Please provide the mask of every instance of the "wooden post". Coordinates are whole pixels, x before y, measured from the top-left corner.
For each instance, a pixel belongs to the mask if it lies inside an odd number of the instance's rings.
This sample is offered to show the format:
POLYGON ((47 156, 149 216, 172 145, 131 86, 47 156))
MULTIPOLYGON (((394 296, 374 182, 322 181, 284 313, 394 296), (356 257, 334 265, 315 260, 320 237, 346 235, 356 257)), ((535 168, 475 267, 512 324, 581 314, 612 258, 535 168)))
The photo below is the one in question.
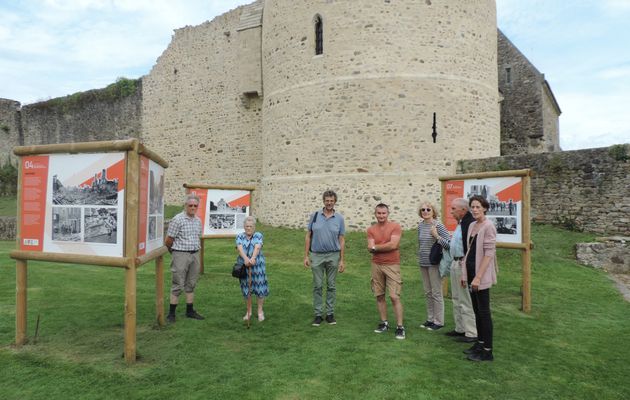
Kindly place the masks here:
POLYGON ((522 214, 523 236, 522 240, 525 245, 521 258, 522 260, 522 311, 526 313, 531 313, 531 250, 532 246, 531 237, 531 230, 530 207, 531 198, 530 177, 531 173, 529 173, 523 177, 522 186, 523 195, 522 204, 524 205, 522 214))
POLYGON ((25 344, 27 341, 26 331, 27 331, 27 260, 16 260, 16 336, 15 343, 18 348, 25 344))
POLYGON ((200 238, 200 255, 199 253, 200 259, 200 274, 204 274, 205 271, 204 266, 204 254, 205 250, 204 246, 205 244, 205 240, 204 238, 200 238))
POLYGON ((156 314, 157 322, 160 327, 165 325, 164 306, 164 267, 163 256, 160 256, 155 259, 156 267, 156 314))
MULTIPOLYGON (((16 331, 15 344, 18 348, 26 343, 27 321, 27 260, 16 260, 16 331)), ((21 216, 22 190, 19 189, 22 188, 22 160, 20 159, 18 170, 18 183, 17 208, 16 239, 16 248, 19 249, 21 244, 21 216)))
POLYGON ((136 359, 136 270, 135 266, 131 263, 125 271, 125 309, 124 342, 124 354, 125 360, 128 364, 135 363, 136 359))
POLYGON ((127 152, 127 179, 125 205, 126 209, 125 214, 126 219, 125 222, 126 227, 125 232, 125 246, 124 253, 129 261, 125 274, 125 309, 124 350, 125 360, 128 364, 135 363, 136 359, 136 282, 137 276, 136 265, 139 217, 139 209, 138 205, 139 201, 140 159, 137 147, 138 143, 136 140, 134 148, 127 152))

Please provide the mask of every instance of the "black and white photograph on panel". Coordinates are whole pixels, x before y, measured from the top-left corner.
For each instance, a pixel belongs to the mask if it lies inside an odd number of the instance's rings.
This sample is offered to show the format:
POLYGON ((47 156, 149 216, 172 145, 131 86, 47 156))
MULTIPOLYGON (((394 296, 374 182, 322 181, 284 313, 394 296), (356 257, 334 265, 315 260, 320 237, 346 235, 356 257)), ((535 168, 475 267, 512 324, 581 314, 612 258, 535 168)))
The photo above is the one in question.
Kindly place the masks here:
POLYGON ((157 217, 155 216, 149 216, 148 229, 148 240, 155 240, 157 237, 157 217))
POLYGON ((85 231, 84 242, 107 243, 115 244, 117 241, 117 208, 107 208, 103 207, 99 208, 93 207, 85 207, 84 223, 85 231))
POLYGON ((233 229, 235 226, 235 214, 212 213, 209 214, 209 218, 208 225, 213 229, 233 229))
POLYGON ((53 180, 52 184, 53 190, 52 196, 54 205, 107 205, 112 206, 118 204, 118 178, 108 179, 107 174, 107 169, 103 168, 100 172, 95 173, 93 177, 82 183, 76 186, 67 185, 59 179, 58 175, 53 175, 53 180))
POLYGON ((248 216, 249 215, 244 212, 243 213, 235 214, 236 218, 235 228, 238 229, 244 229, 244 221, 248 216))
POLYGON ((493 221, 498 234, 517 235, 517 219, 514 217, 497 217, 495 218, 488 218, 493 221))
POLYGON ((52 207, 52 240, 56 241, 73 242, 81 242, 81 208, 77 207, 52 207))
POLYGON ((163 170, 161 174, 157 171, 150 170, 149 185, 149 214, 162 214, 163 210, 164 180, 163 170))

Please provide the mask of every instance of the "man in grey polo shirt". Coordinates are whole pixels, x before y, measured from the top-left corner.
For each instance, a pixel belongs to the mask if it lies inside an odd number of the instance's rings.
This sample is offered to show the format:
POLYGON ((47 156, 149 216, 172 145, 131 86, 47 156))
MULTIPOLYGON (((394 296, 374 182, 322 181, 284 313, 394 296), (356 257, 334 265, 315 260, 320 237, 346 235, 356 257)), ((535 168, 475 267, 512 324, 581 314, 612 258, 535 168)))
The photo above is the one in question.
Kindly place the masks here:
POLYGON ((194 291, 200 272, 200 264, 199 255, 202 226, 201 220, 196 215, 199 204, 199 199, 196 195, 188 194, 185 200, 184 211, 178 214, 170 221, 165 242, 172 256, 171 268, 172 276, 172 282, 169 313, 166 320, 170 323, 174 323, 176 319, 175 313, 179 297, 183 289, 185 293, 187 306, 186 317, 199 320, 205 319, 193 308, 194 291))
POLYGON ((313 304, 315 317, 312 326, 320 326, 323 320, 323 286, 324 276, 326 276, 327 289, 326 296, 326 321, 332 325, 336 324, 334 313, 336 298, 336 272, 343 273, 345 269, 344 262, 345 240, 345 225, 343 216, 335 211, 334 207, 337 201, 337 196, 334 191, 328 190, 323 193, 324 208, 311 214, 308 224, 308 229, 305 240, 305 251, 304 264, 305 268, 311 268, 313 276, 313 304))

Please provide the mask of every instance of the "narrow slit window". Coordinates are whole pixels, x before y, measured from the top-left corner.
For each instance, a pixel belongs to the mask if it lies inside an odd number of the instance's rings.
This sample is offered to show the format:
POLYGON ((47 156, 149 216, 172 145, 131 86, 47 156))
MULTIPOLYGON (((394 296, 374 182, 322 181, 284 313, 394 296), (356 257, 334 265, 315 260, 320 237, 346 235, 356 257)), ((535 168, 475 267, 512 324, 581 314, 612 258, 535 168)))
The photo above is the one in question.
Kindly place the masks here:
POLYGON ((511 84, 512 82, 511 69, 510 67, 506 67, 505 69, 506 75, 506 82, 507 84, 511 84))
POLYGON ((323 54, 323 22, 321 16, 316 15, 314 20, 315 36, 315 55, 319 55, 323 54))

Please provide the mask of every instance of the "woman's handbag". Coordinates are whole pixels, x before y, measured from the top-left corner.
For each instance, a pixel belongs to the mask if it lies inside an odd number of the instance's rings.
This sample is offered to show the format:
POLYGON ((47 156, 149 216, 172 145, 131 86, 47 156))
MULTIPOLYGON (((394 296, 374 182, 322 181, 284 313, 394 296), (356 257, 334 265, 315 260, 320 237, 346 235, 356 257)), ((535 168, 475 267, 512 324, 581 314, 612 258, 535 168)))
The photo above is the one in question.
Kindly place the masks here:
MULTIPOLYGON (((239 279, 245 279, 247 276, 247 269, 244 264, 244 260, 239 254, 237 257, 236 262, 233 266, 232 272, 232 276, 239 279)), ((251 246, 251 240, 250 243, 247 247, 245 251, 245 253, 249 258, 249 250, 251 246)))
POLYGON ((431 266, 432 265, 439 265, 442 258, 443 249, 439 242, 436 240, 433 244, 431 248, 429 258, 431 266))
POLYGON ((233 266, 232 272, 232 276, 239 279, 244 279, 247 275, 247 269, 244 264, 244 261, 242 257, 238 256, 236 262, 233 266))

